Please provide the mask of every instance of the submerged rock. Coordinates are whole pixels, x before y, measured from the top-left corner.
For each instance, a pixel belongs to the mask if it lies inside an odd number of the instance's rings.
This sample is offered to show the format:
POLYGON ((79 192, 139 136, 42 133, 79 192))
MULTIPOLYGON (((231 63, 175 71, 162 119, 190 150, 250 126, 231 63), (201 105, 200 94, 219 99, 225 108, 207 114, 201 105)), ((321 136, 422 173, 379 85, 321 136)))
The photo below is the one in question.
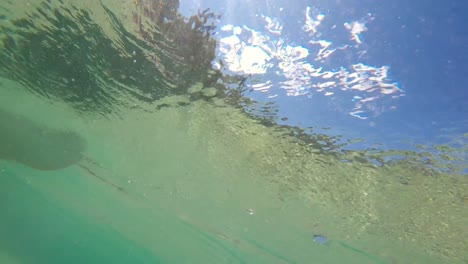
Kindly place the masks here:
POLYGON ((207 97, 212 97, 216 95, 217 93, 217 92, 216 88, 210 87, 208 88, 206 88, 202 90, 202 94, 207 97))
POLYGON ((199 82, 197 83, 196 83, 189 87, 187 91, 190 94, 192 94, 202 91, 203 87, 203 84, 199 82))

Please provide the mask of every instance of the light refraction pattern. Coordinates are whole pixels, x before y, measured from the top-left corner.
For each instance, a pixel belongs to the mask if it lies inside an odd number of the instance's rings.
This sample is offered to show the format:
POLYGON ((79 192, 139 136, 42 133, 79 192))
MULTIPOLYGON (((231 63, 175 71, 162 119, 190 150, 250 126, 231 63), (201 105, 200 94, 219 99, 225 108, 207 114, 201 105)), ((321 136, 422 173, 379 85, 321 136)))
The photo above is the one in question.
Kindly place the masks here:
POLYGON ((390 78, 390 67, 386 65, 375 66, 367 64, 363 58, 367 53, 368 47, 362 37, 367 30, 366 25, 376 19, 372 14, 368 14, 362 18, 341 24, 323 25, 327 17, 324 13, 311 7, 306 7, 304 14, 302 27, 296 30, 308 39, 302 43, 298 42, 288 43, 282 24, 279 19, 266 16, 261 14, 257 16, 264 28, 260 30, 256 30, 246 25, 240 25, 227 24, 222 26, 219 37, 218 56, 222 64, 214 62, 215 67, 223 70, 229 74, 238 74, 254 76, 257 81, 249 84, 252 89, 267 93, 270 98, 277 96, 270 88, 277 87, 284 89, 288 96, 312 96, 317 93, 321 93, 333 100, 335 105, 339 103, 339 109, 357 118, 364 119, 377 116, 387 110, 396 109, 395 99, 405 95, 397 83, 390 78), (349 34, 342 37, 342 43, 325 39, 323 35, 334 31, 338 34, 349 34))

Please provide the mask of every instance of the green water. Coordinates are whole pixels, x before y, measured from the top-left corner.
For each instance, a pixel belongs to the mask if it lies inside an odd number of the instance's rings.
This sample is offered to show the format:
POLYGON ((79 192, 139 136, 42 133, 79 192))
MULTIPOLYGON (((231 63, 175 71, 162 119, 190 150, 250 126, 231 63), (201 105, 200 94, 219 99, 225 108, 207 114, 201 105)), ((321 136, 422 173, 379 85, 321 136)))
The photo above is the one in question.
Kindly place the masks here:
MULTIPOLYGON (((426 247, 427 242, 449 248, 456 246, 457 232, 463 232, 463 205, 446 191, 453 180, 419 178, 421 185, 406 186, 393 179, 392 171, 337 162, 306 151, 300 146, 247 118, 237 110, 227 107, 217 107, 202 101, 186 107, 170 108, 155 112, 129 110, 120 119, 72 117, 71 111, 40 103, 40 99, 18 93, 17 99, 35 105, 41 116, 54 116, 55 121, 62 119, 62 126, 72 128, 88 141, 84 159, 78 163, 115 186, 105 182, 77 164, 61 170, 42 171, 11 161, 1 161, 1 252, 9 263, 442 263, 436 253, 439 248, 426 247), (316 233, 327 235, 329 243, 323 246, 311 238, 316 233), (438 241, 426 241, 425 231, 431 226, 438 241), (438 201, 429 202, 430 197, 437 194, 438 201), (447 221, 451 225, 445 226, 439 221, 447 221)), ((9 100, 11 111, 21 112, 24 107, 9 100)), ((43 149, 44 154, 55 149, 43 149)))
MULTIPOLYGON (((166 94, 157 87, 164 84, 164 76, 155 76, 161 83, 151 84, 146 63, 134 71, 135 81, 120 82, 98 75, 105 71, 92 63, 114 63, 115 57, 104 62, 91 56, 81 60, 72 52, 53 62, 65 64, 55 70, 46 70, 26 58, 40 55, 19 53, 15 56, 7 55, 13 50, 2 34, 2 56, 12 62, 1 64, 0 95, 0 263, 361 263, 467 263, 468 180, 455 173, 444 173, 428 170, 414 158, 379 166, 362 160, 368 153, 351 152, 339 156, 312 148, 289 134, 287 128, 266 126, 232 105, 228 98, 202 99, 184 93, 188 89, 170 83, 164 88, 175 92, 166 94), (93 69, 90 74, 95 77, 96 97, 78 93, 73 84, 65 85, 59 81, 67 76, 59 69, 68 65, 67 60, 93 69), (145 93, 144 89, 156 90, 152 100, 134 99, 145 93), (323 245, 314 241, 313 234, 325 235, 329 241, 323 245), (44 70, 45 77, 30 77, 35 70, 44 70), (114 87, 124 87, 128 94, 114 87)), ((119 17, 122 23, 128 22, 133 2, 105 1, 103 5, 84 1, 80 7, 90 5, 90 20, 98 24, 111 44, 121 44, 111 26, 118 27, 111 15, 119 17)), ((8 17, 21 17, 27 12, 11 4, 4 9, 15 10, 8 17)), ((84 87, 89 84, 85 77, 76 80, 84 87)), ((184 80, 196 77, 187 73, 184 80)))

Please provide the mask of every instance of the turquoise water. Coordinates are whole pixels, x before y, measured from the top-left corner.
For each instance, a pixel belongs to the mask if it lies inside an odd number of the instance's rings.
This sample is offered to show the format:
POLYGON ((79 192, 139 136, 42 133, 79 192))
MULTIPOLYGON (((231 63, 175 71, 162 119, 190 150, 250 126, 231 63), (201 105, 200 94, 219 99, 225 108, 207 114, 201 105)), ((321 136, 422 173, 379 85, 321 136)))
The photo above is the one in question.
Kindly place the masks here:
POLYGON ((30 186, 15 175, 4 170, 2 174, 2 223, 1 227, 2 237, 2 253, 13 256, 10 261, 2 259, 2 263, 39 263, 162 263, 154 255, 121 236, 112 228, 87 221, 84 217, 56 204, 30 186))
MULTIPOLYGON (((152 15, 145 17, 137 2, 89 1, 80 2, 36 1, 25 10, 13 3, 0 4, 3 14, 0 82, 0 263, 466 263, 466 231, 468 182, 451 167, 427 154, 394 151, 382 152, 350 151, 339 154, 325 149, 339 149, 334 137, 321 134, 305 136, 295 128, 275 126, 244 111, 240 106, 255 107, 239 94, 221 87, 220 74, 209 68, 214 43, 206 34, 169 15, 175 22, 169 25, 154 22, 165 5, 151 5, 152 15), (151 18, 156 26, 137 27, 134 20, 151 18), (385 157, 400 154, 406 159, 386 162, 385 157), (207 87, 216 87, 216 95, 208 93, 207 87), (317 242, 313 235, 321 235, 326 241, 317 242), (147 30, 158 44, 148 40, 147 30), (202 91, 194 92, 192 87, 199 87, 202 91), (383 162, 379 166, 369 160, 383 162)), ((235 82, 237 78, 224 78, 223 82, 235 82)))
MULTIPOLYGON (((441 190, 433 186, 433 192, 413 186, 409 187, 388 176, 385 181, 378 176, 383 172, 375 167, 354 166, 344 163, 327 164, 332 158, 311 153, 281 137, 229 107, 219 108, 204 102, 198 102, 186 107, 165 109, 157 112, 129 111, 117 119, 97 118, 90 121, 82 117, 71 118, 65 109, 54 111, 56 120, 63 118, 62 126, 76 130, 89 143, 79 164, 56 170, 39 170, 14 161, 2 160, 2 234, 3 254, 14 263, 54 263, 71 262, 104 263, 305 263, 407 263, 440 263, 433 253, 428 254, 422 245, 405 241, 405 235, 417 241, 425 234, 407 232, 403 227, 419 230, 407 222, 410 218, 441 229, 440 222, 434 223, 423 213, 430 213, 440 220, 451 221, 457 214, 456 196, 443 197, 431 205, 425 200, 441 190), (313 234, 326 235, 327 243, 321 244, 314 241, 313 234), (452 202, 452 206, 439 213, 440 205, 452 202)), ((42 155, 60 156, 60 149, 41 149, 42 155)), ((422 181, 421 186, 436 184, 433 179, 413 177, 412 181, 422 181)), ((442 188, 453 188, 442 177, 436 183, 442 188)), ((459 217, 453 220, 462 231, 461 218, 464 212, 458 211, 459 217)), ((52 106, 35 104, 41 111, 54 110, 52 106)), ((35 97, 18 96, 22 101, 37 102, 35 97)), ((444 239, 444 233, 431 233, 444 239)))

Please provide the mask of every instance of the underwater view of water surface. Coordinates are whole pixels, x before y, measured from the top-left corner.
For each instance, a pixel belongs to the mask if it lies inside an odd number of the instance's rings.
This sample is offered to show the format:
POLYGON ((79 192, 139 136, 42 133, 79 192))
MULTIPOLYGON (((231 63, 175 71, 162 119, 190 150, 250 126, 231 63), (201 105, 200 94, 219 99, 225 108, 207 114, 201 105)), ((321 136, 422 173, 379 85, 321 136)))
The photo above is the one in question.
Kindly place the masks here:
POLYGON ((467 87, 468 31, 463 22, 467 7, 464 1, 378 1, 296 1, 292 4, 277 0, 81 0, 5 0, 0 2, 0 264, 118 263, 468 263, 468 173, 466 158, 468 131, 467 87))

